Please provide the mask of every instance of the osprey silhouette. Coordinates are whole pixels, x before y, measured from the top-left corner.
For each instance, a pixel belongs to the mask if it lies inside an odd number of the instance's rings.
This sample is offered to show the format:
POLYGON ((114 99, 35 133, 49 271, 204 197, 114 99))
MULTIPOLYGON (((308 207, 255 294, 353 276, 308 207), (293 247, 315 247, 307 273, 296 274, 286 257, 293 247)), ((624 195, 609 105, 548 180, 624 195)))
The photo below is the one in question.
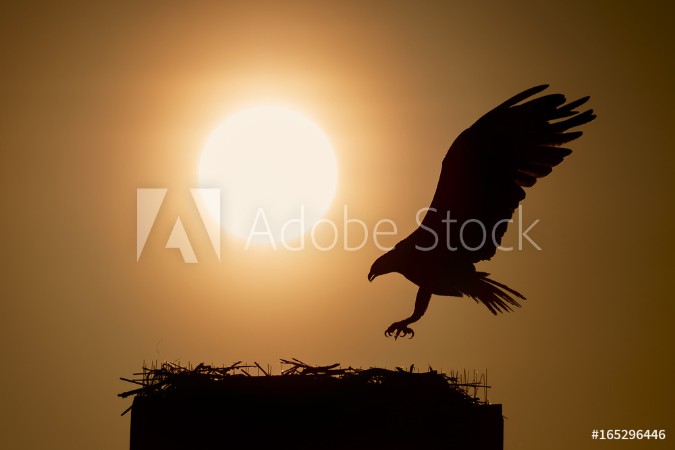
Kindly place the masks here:
POLYGON ((525 197, 525 188, 533 186, 538 179, 546 176, 572 152, 560 146, 580 137, 582 132, 568 130, 592 121, 596 117, 591 109, 580 113, 575 109, 587 102, 588 96, 569 103, 563 94, 551 94, 524 101, 549 87, 542 85, 525 90, 493 109, 460 134, 450 147, 443 161, 439 182, 431 204, 418 228, 374 262, 368 275, 369 282, 383 274, 398 272, 419 287, 412 316, 388 326, 385 336, 415 336, 409 325, 423 317, 432 295, 461 297, 465 295, 484 305, 494 314, 509 311, 520 306, 518 299, 526 299, 520 293, 488 277, 488 273, 475 271, 474 263, 494 257, 514 212, 525 197))

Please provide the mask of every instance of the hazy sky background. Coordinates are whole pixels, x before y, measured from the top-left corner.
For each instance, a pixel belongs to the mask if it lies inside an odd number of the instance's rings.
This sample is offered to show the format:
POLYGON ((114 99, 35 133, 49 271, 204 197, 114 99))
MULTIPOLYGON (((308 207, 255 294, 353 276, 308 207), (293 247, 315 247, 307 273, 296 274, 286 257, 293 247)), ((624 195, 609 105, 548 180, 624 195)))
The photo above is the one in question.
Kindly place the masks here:
MULTIPOLYGON (((2 267, 0 447, 10 449, 123 449, 129 445, 129 417, 118 416, 130 403, 115 396, 132 386, 117 380, 155 359, 228 364, 238 360, 277 364, 278 359, 296 357, 308 363, 345 365, 489 370, 490 400, 505 405, 505 449, 595 449, 590 433, 594 428, 667 429, 668 441, 675 439, 673 341, 673 198, 675 179, 673 24, 668 2, 473 2, 313 2, 280 4, 276 2, 23 3, 17 10, 3 4, 0 18, 2 267), (543 82, 572 99, 589 94, 598 118, 573 145, 574 155, 530 191, 524 205, 524 222, 541 221, 530 234, 543 249, 504 253, 478 267, 528 296, 523 309, 497 318, 470 300, 435 297, 412 341, 384 339, 383 330, 412 311, 416 287, 395 274, 367 282, 369 265, 381 252, 371 243, 359 252, 243 250, 243 243, 223 233, 222 260, 217 261, 189 199, 189 188, 196 187, 196 162, 205 138, 225 115, 257 101, 274 101, 300 110, 318 123, 333 141, 339 166, 338 192, 327 217, 340 225, 344 208, 371 226, 384 217, 396 221, 402 238, 415 227, 415 211, 430 204, 446 149, 457 134, 492 107, 521 90, 543 82), (170 190, 140 261, 136 262, 136 188, 164 187, 170 190), (185 265, 177 251, 162 248, 179 213, 201 262, 185 265)), ((621 448, 666 448, 667 442, 624 442, 621 448)))

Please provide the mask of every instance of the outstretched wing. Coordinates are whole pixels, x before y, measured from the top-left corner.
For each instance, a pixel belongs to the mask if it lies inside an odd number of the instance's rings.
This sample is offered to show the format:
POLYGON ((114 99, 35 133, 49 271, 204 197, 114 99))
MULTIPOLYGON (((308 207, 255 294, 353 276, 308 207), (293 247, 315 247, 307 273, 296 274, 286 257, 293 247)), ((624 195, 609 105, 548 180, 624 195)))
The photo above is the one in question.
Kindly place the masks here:
POLYGON ((437 245, 467 254, 468 259, 473 262, 490 259, 495 253, 507 228, 508 223, 520 201, 525 198, 524 188, 533 186, 538 179, 548 175, 572 150, 560 146, 581 136, 582 132, 568 130, 591 121, 596 117, 591 109, 580 113, 575 109, 588 101, 588 96, 567 104, 563 94, 551 94, 523 102, 528 98, 546 89, 548 84, 531 88, 513 97, 486 114, 454 141, 443 161, 441 174, 435 195, 419 229, 409 237, 419 245, 428 245, 432 230, 438 237, 437 245))

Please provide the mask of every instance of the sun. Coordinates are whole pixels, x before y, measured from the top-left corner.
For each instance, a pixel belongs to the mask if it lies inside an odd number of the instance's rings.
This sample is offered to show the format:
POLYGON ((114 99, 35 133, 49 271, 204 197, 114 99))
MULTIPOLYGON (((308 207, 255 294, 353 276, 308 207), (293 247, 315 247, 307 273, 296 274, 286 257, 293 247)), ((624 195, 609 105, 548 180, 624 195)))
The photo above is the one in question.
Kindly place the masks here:
POLYGON ((198 164, 198 177, 201 188, 216 188, 220 190, 220 202, 215 198, 202 198, 207 210, 219 220, 224 229, 247 242, 278 244, 291 241, 307 231, 325 215, 332 202, 337 187, 337 163, 331 142, 318 125, 297 111, 277 105, 260 105, 245 109, 228 116, 211 134, 204 145, 198 164))

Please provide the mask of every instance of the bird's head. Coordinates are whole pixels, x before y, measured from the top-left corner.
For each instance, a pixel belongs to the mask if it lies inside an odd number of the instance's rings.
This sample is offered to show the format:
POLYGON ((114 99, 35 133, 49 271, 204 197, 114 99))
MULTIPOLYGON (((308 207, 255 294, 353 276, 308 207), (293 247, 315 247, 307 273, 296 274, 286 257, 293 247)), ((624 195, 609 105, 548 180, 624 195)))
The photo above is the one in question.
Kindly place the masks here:
POLYGON ((371 283, 377 276, 397 271, 397 262, 398 258, 395 257, 393 252, 389 251, 375 260, 371 267, 370 271, 368 275, 368 279, 371 283))

